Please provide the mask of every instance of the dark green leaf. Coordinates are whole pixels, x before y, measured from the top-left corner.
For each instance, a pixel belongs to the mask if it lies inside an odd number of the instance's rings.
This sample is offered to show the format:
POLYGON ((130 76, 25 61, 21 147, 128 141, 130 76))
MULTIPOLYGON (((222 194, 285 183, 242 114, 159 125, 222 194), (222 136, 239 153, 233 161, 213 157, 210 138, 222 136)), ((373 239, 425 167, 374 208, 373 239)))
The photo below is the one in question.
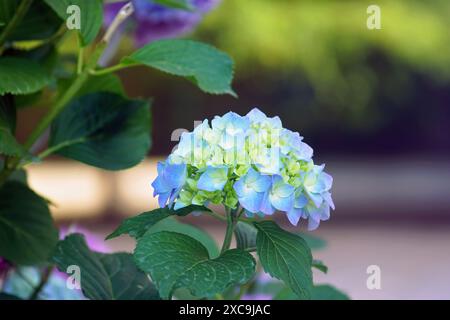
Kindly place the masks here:
POLYGON ((159 298, 156 290, 148 277, 135 267, 131 254, 125 253, 103 254, 90 251, 82 235, 78 234, 73 234, 68 236, 63 240, 58 243, 53 259, 59 270, 65 273, 69 266, 75 265, 80 268, 81 284, 83 293, 87 298, 95 300, 154 300, 159 298))
POLYGON ((83 162, 90 165, 110 170, 116 170, 125 169, 136 165, 144 159, 150 147, 150 116, 149 105, 146 101, 128 100, 118 95, 110 93, 95 93, 78 98, 71 102, 52 124, 49 145, 58 149, 57 153, 63 156, 83 162))
POLYGON ((305 241, 299 236, 288 232, 282 229, 273 221, 254 222, 258 230, 257 239, 257 252, 264 270, 272 276, 283 281, 287 285, 301 298, 309 298, 312 285, 312 270, 311 272, 312 259, 311 252, 305 241))
POLYGON ((22 300, 22 299, 16 296, 5 293, 0 293, 0 300, 22 300))
POLYGON ((171 216, 185 216, 195 211, 210 211, 209 209, 203 206, 191 205, 178 210, 174 210, 167 207, 163 208, 159 208, 148 212, 145 212, 137 216, 125 219, 121 224, 114 232, 107 236, 107 240, 117 237, 124 234, 127 234, 137 239, 143 236, 145 232, 157 223, 162 220, 167 218, 171 216))
POLYGON ((216 241, 206 232, 194 226, 188 224, 182 223, 173 217, 168 218, 160 221, 148 230, 146 233, 154 233, 162 231, 169 231, 187 235, 198 241, 207 248, 210 257, 213 258, 217 257, 219 254, 219 250, 216 241))
MULTIPOLYGON (((49 38, 57 32, 61 26, 63 22, 43 1, 33 1, 33 2, 29 10, 18 26, 14 30, 8 40, 20 41, 31 40, 43 40, 49 38)), ((16 0, 8 0, 17 4, 20 2, 16 0)))
POLYGON ((0 73, 1 77, 0 86, 0 95, 3 95, 7 93, 16 94, 27 94, 39 91, 39 90, 48 85, 51 79, 46 69, 37 63, 33 61, 25 59, 9 57, 0 57, 0 73))
POLYGON ((315 287, 314 285, 312 292, 312 297, 311 295, 312 300, 350 300, 349 296, 336 288, 330 285, 316 285, 315 287))
POLYGON ((235 229, 235 234, 237 246, 240 249, 255 248, 256 246, 257 229, 252 225, 247 223, 242 222, 238 222, 235 229))
POLYGON ((53 223, 46 201, 23 184, 15 181, 9 181, 0 188, 0 256, 4 257, 8 260, 18 264, 23 264, 27 265, 45 262, 50 256, 58 240, 58 232, 53 223))
POLYGON ((13 96, 8 94, 9 95, 0 96, 0 127, 3 127, 7 129, 11 132, 13 133, 15 132, 16 122, 16 110, 13 96))
POLYGON ((15 138, 10 132, 9 130, 3 127, 0 127, 0 155, 3 155, 17 157, 22 157, 26 155, 27 155, 27 153, 23 146, 19 144, 15 138))
POLYGON ((72 16, 68 12, 69 6, 74 5, 78 6, 80 10, 80 20, 81 28, 79 31, 82 39, 83 47, 94 41, 102 25, 103 19, 103 15, 102 0, 43 0, 65 21, 72 16))
POLYGON ((312 268, 313 267, 317 269, 326 274, 328 272, 328 268, 322 261, 318 260, 313 260, 312 264, 312 268))
POLYGON ((215 94, 228 94, 235 95, 231 87, 233 75, 233 62, 229 56, 211 46, 198 42, 187 40, 160 40, 152 43, 138 50, 130 56, 123 59, 121 63, 130 65, 141 64, 175 75, 185 77, 193 81, 205 92, 215 94))
POLYGON ((77 93, 78 97, 89 94, 99 92, 105 92, 114 93, 126 98, 126 94, 122 85, 122 83, 119 77, 113 74, 107 74, 105 75, 92 77, 88 79, 81 89, 77 93))
POLYGON ((210 259, 207 249, 198 241, 188 236, 176 232, 147 233, 139 239, 134 254, 135 261, 140 269, 150 274, 157 286, 161 297, 166 299, 171 297, 173 290, 184 287, 189 289, 192 294, 197 297, 209 297, 222 292, 231 285, 244 284, 253 276, 256 264, 252 256, 248 253, 239 249, 228 250, 216 259, 210 259))

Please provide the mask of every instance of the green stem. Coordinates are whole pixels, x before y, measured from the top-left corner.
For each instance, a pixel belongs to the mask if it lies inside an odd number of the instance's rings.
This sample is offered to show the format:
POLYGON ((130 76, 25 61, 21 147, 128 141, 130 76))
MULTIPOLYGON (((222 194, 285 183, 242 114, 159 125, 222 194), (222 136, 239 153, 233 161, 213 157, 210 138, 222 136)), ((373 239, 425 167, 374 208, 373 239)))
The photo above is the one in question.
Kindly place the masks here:
POLYGON ((100 44, 95 51, 87 66, 78 77, 74 80, 69 88, 65 92, 56 102, 53 107, 50 111, 41 121, 31 134, 27 140, 24 146, 27 149, 31 148, 36 141, 44 132, 48 128, 51 123, 59 114, 70 101, 74 98, 77 93, 88 79, 89 77, 89 70, 95 67, 104 47, 104 44, 100 44))
POLYGON ((3 50, 1 49, 8 38, 14 30, 20 23, 28 11, 33 1, 34 0, 22 0, 17 8, 15 13, 11 20, 9 22, 0 35, 0 54, 3 50))
POLYGON ((229 249, 231 244, 232 239, 235 226, 237 222, 234 215, 235 212, 231 210, 227 210, 227 225, 226 232, 224 240, 222 247, 221 252, 222 253, 229 249))
POLYGON ((38 298, 39 294, 45 286, 47 283, 53 270, 53 266, 49 266, 44 270, 42 274, 41 279, 38 285, 33 291, 29 298, 29 300, 35 300, 38 298))
POLYGON ((84 58, 84 49, 81 44, 81 37, 79 33, 78 35, 78 52, 77 69, 77 74, 79 75, 81 74, 83 70, 84 58))
MULTIPOLYGON (((100 57, 106 45, 107 44, 102 42, 97 47, 82 73, 78 75, 67 90, 56 101, 52 108, 41 120, 37 126, 32 132, 24 144, 25 149, 29 150, 50 125, 52 122, 75 96, 88 79, 90 70, 95 68, 100 57)), ((22 158, 13 158, 0 174, 0 186, 4 183, 10 175, 20 164, 22 158)))
POLYGON ((91 75, 96 76, 100 76, 108 74, 124 69, 140 65, 138 63, 134 63, 132 64, 118 64, 113 66, 98 70, 91 70, 90 73, 91 75))
POLYGON ((80 138, 71 140, 65 141, 61 143, 51 147, 45 150, 36 156, 40 159, 41 160, 42 160, 52 154, 68 146, 70 146, 76 144, 81 143, 86 141, 86 138, 84 137, 80 138))

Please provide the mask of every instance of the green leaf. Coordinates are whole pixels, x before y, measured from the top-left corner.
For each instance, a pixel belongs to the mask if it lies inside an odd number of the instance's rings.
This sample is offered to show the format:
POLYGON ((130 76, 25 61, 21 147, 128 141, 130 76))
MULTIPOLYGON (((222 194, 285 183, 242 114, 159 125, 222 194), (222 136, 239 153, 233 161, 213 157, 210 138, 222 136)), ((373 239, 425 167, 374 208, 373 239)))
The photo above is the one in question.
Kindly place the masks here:
POLYGON ((15 132, 16 122, 16 110, 13 96, 9 95, 0 96, 0 127, 3 127, 7 129, 11 132, 15 132))
POLYGON ((160 221, 150 228, 146 233, 154 233, 163 231, 167 231, 174 232, 187 235, 198 241, 207 248, 210 257, 213 258, 217 257, 219 254, 219 249, 215 240, 206 232, 196 227, 189 224, 182 223, 173 217, 168 218, 160 221))
POLYGON ((119 77, 113 74, 107 74, 105 75, 97 76, 89 78, 79 91, 77 93, 78 97, 89 94, 99 92, 105 92, 114 93, 126 98, 126 94, 122 85, 122 83, 119 77))
POLYGON ((16 296, 5 293, 0 293, 0 300, 22 300, 22 299, 16 296))
POLYGON ((242 222, 238 222, 234 231, 236 239, 237 248, 241 249, 254 248, 256 247, 256 244, 257 230, 253 225, 246 223, 242 222))
POLYGON ((317 269, 326 274, 328 271, 328 267, 320 260, 313 260, 312 264, 312 268, 313 267, 317 269))
POLYGON ((153 2, 169 7, 174 8, 189 10, 189 11, 193 9, 193 8, 191 4, 188 0, 153 0, 153 2))
POLYGON ((171 216, 185 216, 195 211, 210 211, 209 209, 203 206, 190 205, 181 209, 177 210, 170 209, 170 207, 160 208, 147 212, 141 214, 130 218, 125 219, 121 224, 114 232, 107 236, 106 240, 114 238, 124 234, 127 234, 137 239, 141 237, 153 226, 160 221, 167 218, 171 216))
POLYGON ((330 285, 316 285, 315 287, 314 285, 312 292, 312 297, 311 295, 312 300, 350 300, 349 296, 336 288, 330 285))
MULTIPOLYGON (((60 17, 53 12, 43 1, 34 1, 27 13, 19 24, 14 30, 8 40, 20 41, 31 40, 41 40, 48 39, 57 32, 63 23, 60 17)), ((17 4, 20 2, 16 0, 8 0, 17 4)))
POLYGON ((0 73, 1 77, 0 86, 0 95, 3 95, 7 93, 15 94, 27 94, 36 92, 48 85, 51 79, 45 68, 33 61, 25 59, 9 57, 0 57, 0 73))
POLYGON ((68 105, 52 124, 49 146, 56 149, 56 153, 69 158, 77 160, 90 165, 109 170, 119 170, 129 168, 136 165, 144 159, 150 147, 150 114, 148 102, 137 100, 129 100, 113 93, 96 93, 84 96, 74 100, 68 105))
POLYGON ((312 270, 311 272, 312 259, 311 252, 305 241, 299 236, 288 232, 280 228, 277 224, 272 221, 263 221, 254 223, 258 231, 256 243, 257 243, 257 252, 264 270, 272 276, 283 281, 287 285, 301 298, 309 298, 312 285, 312 270))
POLYGON ((134 53, 130 56, 123 59, 121 64, 128 65, 137 65, 142 64, 146 66, 155 68, 161 71, 171 74, 188 78, 198 85, 200 89, 208 93, 217 94, 230 94, 236 96, 231 87, 233 75, 233 62, 228 55, 206 44, 188 40, 159 40, 145 46, 134 53))
POLYGON ((94 300, 154 300, 159 298, 155 288, 147 276, 135 267, 131 254, 125 253, 104 254, 91 251, 88 247, 82 234, 71 234, 58 243, 56 250, 52 259, 60 271, 66 272, 69 266, 75 265, 80 268, 81 284, 83 294, 88 298, 94 300))
POLYGON ((1 127, 0 128, 0 155, 3 155, 17 157, 22 157, 26 155, 27 155, 27 151, 23 148, 23 146, 19 144, 15 138, 10 132, 7 128, 1 127))
POLYGON ((30 265, 45 262, 51 255, 58 240, 58 232, 55 227, 46 201, 23 184, 15 181, 7 181, 0 189, 0 255, 8 260, 18 264, 30 265))
POLYGON ((147 233, 139 239, 134 254, 135 262, 140 269, 150 274, 157 287, 162 298, 166 299, 171 297, 173 290, 184 287, 189 289, 192 294, 197 297, 209 297, 217 293, 221 293, 231 285, 244 284, 254 275, 256 262, 250 254, 240 249, 234 249, 226 251, 216 259, 210 259, 207 249, 198 241, 188 236, 176 232, 147 233))
POLYGON ((45 0, 46 3, 65 21, 72 16, 72 12, 67 13, 69 6, 74 5, 78 6, 80 10, 80 28, 79 32, 81 36, 83 46, 86 46, 94 41, 102 25, 103 19, 103 9, 101 0, 45 0))

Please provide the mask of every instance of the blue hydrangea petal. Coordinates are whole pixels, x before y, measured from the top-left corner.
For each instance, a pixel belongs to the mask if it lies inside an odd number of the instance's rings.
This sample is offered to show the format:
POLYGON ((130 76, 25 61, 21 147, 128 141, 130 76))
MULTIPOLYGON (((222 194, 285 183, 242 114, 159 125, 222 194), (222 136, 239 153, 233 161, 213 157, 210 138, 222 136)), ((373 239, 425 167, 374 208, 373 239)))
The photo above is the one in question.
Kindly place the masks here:
POLYGON ((201 175, 198 181, 197 186, 198 189, 212 192, 213 191, 219 191, 223 189, 228 179, 227 176, 228 169, 225 165, 220 167, 208 167, 206 171, 201 175))
POLYGON ((303 214, 303 213, 302 209, 293 208, 287 212, 287 215, 288 219, 292 225, 297 226, 299 221, 303 214))
POLYGON ((169 198, 171 194, 171 192, 168 192, 164 193, 160 193, 158 196, 158 203, 161 208, 164 208, 166 205, 169 198))
POLYGON ((239 200, 240 205, 249 212, 254 213, 255 213, 259 212, 264 195, 265 194, 261 193, 253 192, 254 193, 243 197, 240 197, 239 200))
POLYGON ((270 201, 269 193, 271 192, 267 191, 264 195, 263 199, 261 203, 260 211, 265 214, 268 215, 273 215, 274 211, 275 213, 275 209, 272 205, 270 201))
POLYGON ((294 201, 294 207, 300 209, 306 206, 309 201, 309 199, 303 194, 301 194, 297 196, 294 201))
POLYGON ((185 182, 187 177, 187 168, 186 164, 167 164, 162 174, 162 176, 165 181, 170 187, 174 189, 184 185, 185 182))
POLYGON ((151 186, 153 187, 154 191, 153 195, 155 196, 158 194, 163 193, 170 192, 172 188, 165 182, 161 176, 157 176, 155 180, 152 182, 151 186))
POLYGON ((294 200, 294 196, 292 193, 290 196, 286 197, 282 197, 274 194, 270 194, 269 197, 270 198, 270 202, 274 208, 280 211, 288 211, 292 209, 293 208, 294 200))
POLYGON ((316 207, 317 208, 318 208, 322 205, 323 201, 321 194, 318 194, 307 191, 307 193, 309 197, 313 202, 316 207))
POLYGON ((270 177, 266 175, 260 175, 258 179, 252 184, 252 188, 257 192, 266 192, 270 187, 272 182, 270 177))

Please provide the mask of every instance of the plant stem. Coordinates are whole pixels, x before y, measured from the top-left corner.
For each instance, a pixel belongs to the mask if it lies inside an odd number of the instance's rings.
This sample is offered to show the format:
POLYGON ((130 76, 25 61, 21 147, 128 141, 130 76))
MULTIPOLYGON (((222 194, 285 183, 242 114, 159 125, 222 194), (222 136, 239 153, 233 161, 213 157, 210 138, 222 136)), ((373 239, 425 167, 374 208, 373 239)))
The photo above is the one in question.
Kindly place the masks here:
POLYGON ((77 69, 77 74, 79 75, 81 74, 83 70, 84 58, 84 49, 81 44, 81 37, 79 33, 77 38, 78 40, 78 50, 77 69))
POLYGON ((53 266, 49 266, 44 270, 42 274, 41 279, 38 285, 33 291, 29 298, 29 300, 35 300, 38 298, 39 294, 45 286, 46 285, 53 270, 53 266))
POLYGON ((0 35, 0 54, 1 54, 3 50, 1 49, 8 38, 14 30, 20 23, 28 11, 33 1, 34 0, 22 0, 17 8, 15 13, 11 20, 9 22, 0 35))
POLYGON ((232 210, 227 210, 227 225, 226 232, 224 240, 222 247, 221 252, 222 253, 229 249, 231 244, 232 239, 235 226, 237 222, 236 218, 234 215, 235 212, 232 210))
POLYGON ((99 70, 91 70, 90 73, 91 75, 96 76, 100 76, 115 72, 123 69, 128 68, 139 65, 140 64, 135 63, 131 64, 119 64, 109 67, 99 70))
POLYGON ((84 137, 80 138, 71 140, 65 141, 61 143, 51 147, 45 150, 36 156, 41 160, 43 160, 43 159, 65 147, 84 142, 86 141, 86 138, 84 137))
MULTIPOLYGON (((50 125, 52 122, 75 96, 88 79, 90 70, 95 68, 98 60, 102 53, 106 45, 107 44, 102 42, 97 47, 86 65, 86 68, 75 79, 67 90, 56 101, 49 113, 44 116, 25 142, 24 147, 25 149, 29 150, 50 125)), ((0 174, 0 186, 4 183, 10 175, 20 164, 21 158, 15 158, 11 160, 0 174)))

